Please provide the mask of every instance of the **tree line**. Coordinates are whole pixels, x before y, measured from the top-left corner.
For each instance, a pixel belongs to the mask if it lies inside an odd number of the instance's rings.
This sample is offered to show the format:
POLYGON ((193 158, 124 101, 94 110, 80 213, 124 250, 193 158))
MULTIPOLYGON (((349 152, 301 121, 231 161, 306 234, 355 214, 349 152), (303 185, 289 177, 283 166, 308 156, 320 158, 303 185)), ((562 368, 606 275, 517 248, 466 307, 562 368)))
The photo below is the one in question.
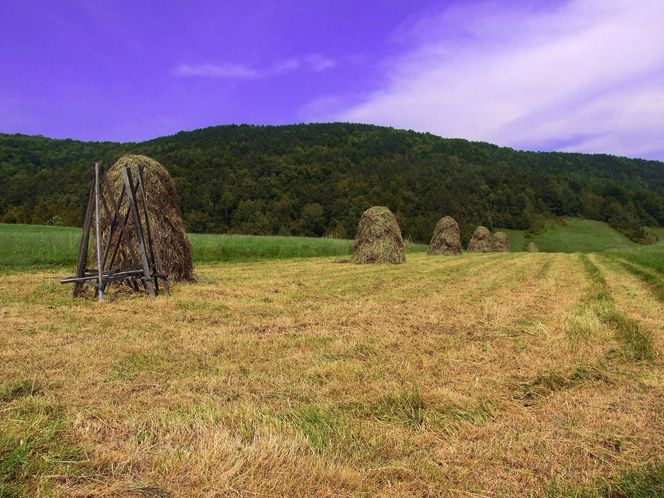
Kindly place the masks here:
POLYGON ((98 159, 109 166, 124 153, 149 154, 169 170, 177 186, 180 208, 188 231, 258 234, 353 237, 362 211, 374 205, 386 205, 396 214, 405 237, 427 243, 438 218, 449 214, 459 221, 464 239, 468 239, 475 226, 482 224, 490 228, 511 228, 537 231, 554 216, 578 216, 607 222, 634 240, 644 240, 643 226, 664 226, 664 163, 604 155, 523 152, 488 144, 376 126, 342 123, 278 126, 227 125, 186 132, 139 143, 87 142, 48 139, 40 136, 0 135, 0 222, 80 225, 89 187, 89 166, 98 159))

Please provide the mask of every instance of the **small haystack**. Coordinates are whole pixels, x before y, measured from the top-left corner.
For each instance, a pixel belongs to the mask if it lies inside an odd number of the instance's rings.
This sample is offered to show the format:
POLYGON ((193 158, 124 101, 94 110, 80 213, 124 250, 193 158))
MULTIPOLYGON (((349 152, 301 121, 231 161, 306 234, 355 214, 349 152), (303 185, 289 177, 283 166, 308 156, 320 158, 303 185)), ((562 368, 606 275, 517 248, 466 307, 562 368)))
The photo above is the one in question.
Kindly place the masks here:
POLYGON ((395 216, 388 208, 377 206, 364 211, 360 221, 353 248, 353 255, 350 262, 357 264, 380 263, 399 264, 405 262, 405 249, 400 229, 395 216))
POLYGON ((507 234, 503 232, 497 232, 493 234, 492 247, 492 252, 510 252, 510 245, 509 238, 507 234))
MULTIPOLYGON (((121 172, 123 167, 127 167, 134 180, 138 179, 138 168, 142 165, 145 192, 147 201, 150 222, 155 244, 159 251, 164 270, 172 281, 194 281, 192 253, 190 243, 185 232, 182 220, 177 210, 177 197, 175 184, 166 169, 156 161, 144 155, 124 155, 105 173, 117 198, 124 184, 121 172)), ((120 247, 116 262, 125 267, 138 266, 139 259, 136 241, 130 240, 129 247, 123 243, 120 247)), ((102 230, 108 229, 111 221, 102 210, 100 218, 102 230)), ((123 201, 122 212, 126 211, 128 204, 125 196, 123 201)), ((134 224, 130 217, 128 223, 129 228, 134 224)))
POLYGON ((459 226, 455 219, 449 216, 446 216, 439 220, 435 228, 429 247, 427 254, 432 255, 457 255, 462 253, 459 226))
POLYGON ((468 245, 467 252, 481 253, 492 252, 492 237, 490 231, 486 227, 482 226, 478 226, 475 230, 471 239, 468 245))
POLYGON ((534 242, 529 242, 526 247, 526 251, 529 252, 539 252, 539 248, 537 246, 534 242))

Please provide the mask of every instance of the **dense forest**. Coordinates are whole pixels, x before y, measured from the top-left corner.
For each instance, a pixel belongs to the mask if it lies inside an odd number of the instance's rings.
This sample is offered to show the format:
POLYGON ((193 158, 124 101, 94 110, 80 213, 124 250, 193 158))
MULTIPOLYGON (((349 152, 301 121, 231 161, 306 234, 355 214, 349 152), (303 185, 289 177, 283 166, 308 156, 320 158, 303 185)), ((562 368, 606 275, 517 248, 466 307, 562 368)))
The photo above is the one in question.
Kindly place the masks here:
POLYGON ((0 135, 0 222, 79 225, 89 186, 89 167, 96 159, 110 165, 124 153, 142 153, 157 159, 169 170, 177 185, 181 212, 189 231, 353 237, 361 212, 374 205, 387 205, 398 217, 405 237, 427 243, 437 220, 445 214, 458 219, 465 239, 477 224, 495 227, 538 230, 549 219, 559 216, 576 216, 605 221, 636 241, 645 236, 641 226, 664 226, 664 163, 604 155, 523 152, 491 145, 377 126, 337 123, 282 126, 218 126, 137 143, 85 142, 20 135, 0 135))

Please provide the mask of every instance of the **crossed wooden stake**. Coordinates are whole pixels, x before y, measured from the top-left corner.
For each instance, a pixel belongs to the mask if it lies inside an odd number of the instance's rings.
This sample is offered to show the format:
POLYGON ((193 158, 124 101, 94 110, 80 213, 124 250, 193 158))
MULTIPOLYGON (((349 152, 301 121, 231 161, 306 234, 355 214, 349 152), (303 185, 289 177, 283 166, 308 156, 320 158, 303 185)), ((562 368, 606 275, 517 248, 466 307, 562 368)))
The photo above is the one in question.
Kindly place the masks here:
POLYGON ((117 199, 102 168, 101 162, 96 162, 93 168, 92 182, 83 225, 83 231, 75 275, 61 279, 61 283, 74 283, 73 296, 82 296, 84 286, 89 285, 95 288, 95 295, 101 303, 107 285, 114 282, 126 282, 137 292, 141 285, 150 297, 155 297, 159 291, 159 279, 163 280, 164 287, 169 293, 168 276, 164 271, 159 252, 156 246, 148 213, 147 201, 144 188, 143 167, 138 167, 138 177, 135 182, 128 168, 124 167, 121 172, 123 180, 122 190, 117 199), (114 267, 120 246, 124 243, 127 253, 131 254, 131 230, 137 245, 140 261, 130 267, 118 268, 114 267), (96 251, 96 268, 88 268, 89 245, 93 219, 94 224, 96 251), (100 213, 102 208, 111 223, 105 234, 101 232, 100 213), (128 200, 126 212, 121 212, 124 198, 128 200), (132 226, 127 225, 130 215, 132 219, 132 226), (137 198, 137 191, 140 201, 141 212, 137 198), (107 197, 112 204, 109 208, 107 197))

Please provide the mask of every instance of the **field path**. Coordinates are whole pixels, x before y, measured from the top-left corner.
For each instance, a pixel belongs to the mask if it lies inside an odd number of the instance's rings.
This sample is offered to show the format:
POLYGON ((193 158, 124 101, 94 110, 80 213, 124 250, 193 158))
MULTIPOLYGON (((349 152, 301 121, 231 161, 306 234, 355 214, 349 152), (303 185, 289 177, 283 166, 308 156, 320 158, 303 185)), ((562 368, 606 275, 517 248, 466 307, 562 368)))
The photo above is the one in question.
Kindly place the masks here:
POLYGON ((664 448, 664 400, 662 380, 662 307, 644 283, 608 259, 592 255, 586 262, 579 254, 507 253, 436 257, 410 253, 404 265, 352 265, 327 258, 199 265, 197 284, 175 284, 170 295, 153 300, 116 291, 101 305, 89 299, 73 300, 54 272, 7 274, 0 284, 0 460, 0 486, 14 484, 23 492, 61 496, 272 496, 276 495, 491 496, 556 496, 564 492, 595 489, 645 465, 656 464, 664 448), (587 269, 594 265, 603 276, 612 305, 652 335, 656 355, 652 360, 631 362, 617 354, 622 344, 602 313, 597 284, 587 269))

